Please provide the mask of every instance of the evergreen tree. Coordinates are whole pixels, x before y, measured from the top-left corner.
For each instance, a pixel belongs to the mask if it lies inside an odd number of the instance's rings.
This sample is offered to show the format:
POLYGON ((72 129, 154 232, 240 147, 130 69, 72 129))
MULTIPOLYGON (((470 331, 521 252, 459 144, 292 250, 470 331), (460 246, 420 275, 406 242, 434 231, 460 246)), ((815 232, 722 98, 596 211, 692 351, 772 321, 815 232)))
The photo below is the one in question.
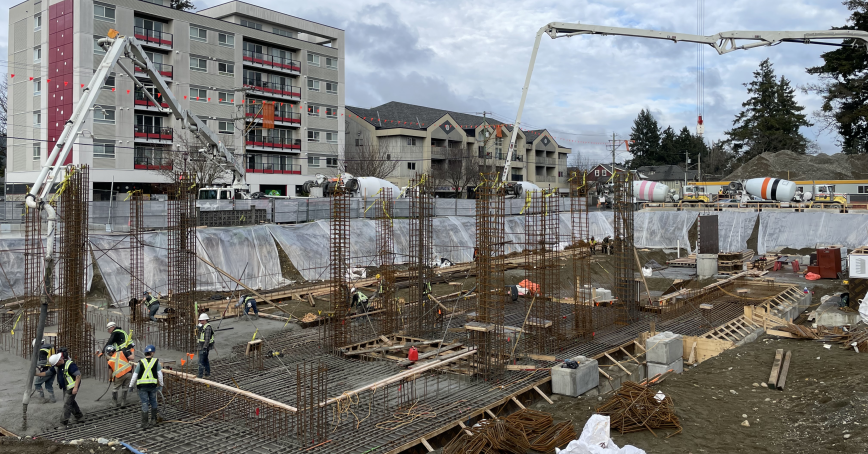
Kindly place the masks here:
POLYGON ((677 136, 671 126, 668 126, 662 133, 660 152, 659 154, 660 160, 660 164, 675 164, 681 162, 681 157, 683 157, 683 152, 679 150, 677 143, 677 136))
POLYGON ((632 142, 630 150, 634 157, 628 164, 631 169, 635 169, 642 166, 651 165, 656 165, 659 160, 660 147, 661 143, 660 134, 660 129, 656 120, 649 110, 642 109, 637 117, 631 130, 630 138, 632 142))
POLYGON ((171 0, 171 8, 178 10, 186 11, 190 11, 195 9, 194 3, 190 0, 171 0))
MULTIPOLYGON (((807 90, 821 95, 824 101, 822 107, 815 115, 828 128, 836 130, 840 136, 839 142, 845 154, 868 154, 868 52, 865 47, 860 45, 843 47, 821 54, 825 64, 807 69, 807 73, 821 77, 821 83, 808 85, 807 90)), ((847 0, 842 3, 852 12, 847 25, 835 29, 868 31, 868 0, 847 0)), ((854 40, 847 40, 844 44, 854 44, 854 40)))
POLYGON ((799 128, 812 125, 801 112, 805 109, 797 103, 794 96, 794 90, 787 79, 783 76, 777 80, 770 62, 767 58, 754 73, 754 81, 744 84, 750 97, 741 105, 745 108, 738 114, 733 122, 733 129, 726 131, 728 142, 736 156, 743 162, 765 152, 775 152, 786 149, 798 153, 805 153, 810 142, 800 133, 799 128))

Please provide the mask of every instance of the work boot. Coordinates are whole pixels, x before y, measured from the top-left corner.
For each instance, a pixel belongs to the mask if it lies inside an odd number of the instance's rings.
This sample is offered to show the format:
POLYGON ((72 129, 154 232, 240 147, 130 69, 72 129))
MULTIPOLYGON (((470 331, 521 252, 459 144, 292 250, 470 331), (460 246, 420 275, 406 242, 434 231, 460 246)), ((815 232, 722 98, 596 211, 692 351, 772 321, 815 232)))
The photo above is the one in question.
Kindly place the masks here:
POLYGON ((141 415, 141 428, 143 429, 147 429, 149 428, 148 419, 148 412, 146 411, 142 411, 141 415))
POLYGON ((119 408, 120 406, 118 400, 118 393, 115 391, 113 391, 112 394, 112 402, 114 407, 119 408))
POLYGON ((40 403, 44 403, 43 404, 47 402, 47 399, 46 399, 42 390, 38 390, 37 393, 38 396, 40 400, 40 403))
POLYGON ((126 405, 128 391, 124 390, 126 391, 122 391, 121 400, 121 407, 125 407, 126 405))
POLYGON ((156 427, 159 423, 158 418, 158 409, 153 409, 152 407, 151 412, 151 423, 152 427, 156 427))
POLYGON ((68 420, 63 420, 61 421, 61 425, 64 427, 68 427, 69 425, 69 420, 67 419, 68 420))
POLYGON ((56 399, 54 394, 53 391, 48 390, 49 396, 49 402, 52 403, 56 403, 56 399))
POLYGON ((75 419, 77 423, 80 423, 84 421, 84 415, 85 414, 81 413, 77 415, 75 415, 75 419))

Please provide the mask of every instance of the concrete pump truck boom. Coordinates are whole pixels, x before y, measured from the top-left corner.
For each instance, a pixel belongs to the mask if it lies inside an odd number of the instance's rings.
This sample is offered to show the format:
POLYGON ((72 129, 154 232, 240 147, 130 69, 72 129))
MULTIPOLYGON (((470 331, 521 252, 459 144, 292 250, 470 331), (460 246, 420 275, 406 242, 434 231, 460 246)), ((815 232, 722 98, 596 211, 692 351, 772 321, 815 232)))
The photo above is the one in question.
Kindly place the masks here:
MULTIPOLYGON (((232 191, 241 198, 250 198, 249 188, 245 181, 245 171, 215 133, 199 118, 181 105, 170 90, 165 81, 136 38, 122 35, 112 29, 106 38, 99 39, 97 44, 106 49, 106 53, 86 87, 82 91, 80 98, 31 189, 25 197, 26 206, 31 209, 37 209, 46 213, 48 227, 44 260, 44 282, 41 286, 40 311, 36 334, 37 339, 42 339, 48 311, 49 293, 53 287, 51 282, 54 266, 54 237, 57 218, 55 210, 47 200, 55 181, 68 170, 63 164, 72 149, 73 142, 95 104, 100 88, 115 67, 121 68, 140 89, 145 86, 120 60, 121 56, 130 59, 135 66, 143 69, 173 116, 181 122, 182 127, 196 134, 205 144, 204 154, 206 158, 227 169, 233 174, 232 191)), ((36 368, 39 346, 37 342, 31 355, 31 366, 27 370, 26 385, 23 397, 23 408, 25 425, 31 389, 33 385, 33 372, 36 368)), ((156 107, 161 105, 147 89, 141 91, 156 107)))
MULTIPOLYGON (((868 32, 853 30, 785 31, 729 31, 707 36, 661 31, 571 23, 552 22, 539 29, 534 43, 516 118, 513 127, 501 181, 506 184, 521 121, 522 115, 535 62, 543 34, 549 35, 552 39, 582 35, 612 35, 667 40, 677 43, 682 42, 705 44, 709 45, 720 55, 739 50, 745 50, 758 47, 771 46, 786 42, 809 44, 835 45, 840 46, 859 45, 868 46, 868 32), (826 40, 852 40, 852 43, 831 43, 826 40)), ((506 194, 510 193, 509 186, 506 194)))

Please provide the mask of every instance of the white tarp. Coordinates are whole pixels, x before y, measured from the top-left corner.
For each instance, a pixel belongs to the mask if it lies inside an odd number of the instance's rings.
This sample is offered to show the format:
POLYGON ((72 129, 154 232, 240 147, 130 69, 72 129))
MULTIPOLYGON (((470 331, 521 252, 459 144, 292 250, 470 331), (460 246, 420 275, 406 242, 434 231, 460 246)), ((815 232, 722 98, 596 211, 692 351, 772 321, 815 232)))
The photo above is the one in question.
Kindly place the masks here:
POLYGON ((759 213, 752 212, 720 211, 716 213, 718 220, 718 234, 719 250, 722 252, 737 252, 747 249, 747 240, 749 239, 755 225, 757 217, 759 213))
POLYGON ((586 423, 579 438, 570 442, 564 450, 555 448, 556 454, 645 454, 645 451, 629 445, 620 448, 610 439, 610 417, 602 415, 593 414, 586 423))
POLYGON ((851 250, 857 247, 868 244, 868 214, 807 212, 800 213, 792 212, 761 212, 759 215, 760 223, 757 249, 759 254, 764 254, 770 251, 778 251, 784 248, 800 249, 805 248, 813 248, 834 245, 841 245, 851 250))
MULTIPOLYGON (((21 238, 6 238, 0 240, 0 299, 4 300, 22 296, 24 291, 25 260, 24 249, 25 240, 21 238)), ((87 254, 85 259, 86 269, 86 287, 89 292, 92 283, 93 272, 91 256, 87 254)), ((57 278, 61 275, 63 267, 62 257, 56 254, 56 267, 54 273, 55 278, 54 285, 58 284, 57 278)), ((34 259, 39 267, 43 267, 43 251, 38 254, 34 259)), ((46 243, 43 238, 43 250, 46 243)))
POLYGON ((680 245, 685 248, 689 248, 688 232, 698 217, 696 212, 683 211, 679 212, 673 211, 652 211, 650 212, 634 212, 634 245, 638 248, 650 248, 654 249, 669 248, 674 248, 680 245))

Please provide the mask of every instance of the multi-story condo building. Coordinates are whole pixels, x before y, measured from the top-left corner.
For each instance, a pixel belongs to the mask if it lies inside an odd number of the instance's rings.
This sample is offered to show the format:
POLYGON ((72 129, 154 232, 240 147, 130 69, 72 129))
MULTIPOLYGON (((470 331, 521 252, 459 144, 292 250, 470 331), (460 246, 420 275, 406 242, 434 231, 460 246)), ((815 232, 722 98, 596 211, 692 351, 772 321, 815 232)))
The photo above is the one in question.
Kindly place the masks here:
MULTIPOLYGON (((58 138, 74 106, 106 52, 96 43, 112 29, 137 38, 182 105, 207 122, 244 164, 252 191, 272 191, 293 196, 308 176, 336 166, 339 156, 338 138, 344 137, 344 31, 236 0, 194 13, 168 8, 170 0, 28 0, 9 8, 9 46, 10 78, 9 91, 9 149, 7 182, 12 194, 24 192, 24 184, 31 184, 58 138), (274 105, 274 128, 263 128, 262 103, 274 105)), ((161 106, 153 105, 119 67, 105 83, 75 143, 69 162, 91 165, 90 179, 96 200, 104 197, 110 187, 124 192, 135 187, 151 192, 155 184, 169 181, 164 171, 172 159, 182 159, 186 150, 197 146, 191 134, 161 106)), ((155 90, 139 67, 133 71, 151 93, 155 90)), ((133 69, 128 59, 120 59, 133 69)))
MULTIPOLYGON (((346 152, 349 157, 355 148, 371 150, 382 158, 399 161, 387 179, 400 187, 406 186, 417 173, 427 172, 436 174, 455 166, 461 161, 470 161, 481 172, 502 172, 505 165, 512 127, 491 118, 396 102, 390 102, 370 109, 347 106, 346 152)), ((567 159, 572 149, 559 146, 548 130, 518 131, 515 155, 510 164, 509 181, 528 181, 546 188, 551 187, 568 194, 567 159)), ((448 178, 438 181, 438 195, 445 196, 459 192, 466 192, 466 188, 455 188, 458 179, 448 178)))

